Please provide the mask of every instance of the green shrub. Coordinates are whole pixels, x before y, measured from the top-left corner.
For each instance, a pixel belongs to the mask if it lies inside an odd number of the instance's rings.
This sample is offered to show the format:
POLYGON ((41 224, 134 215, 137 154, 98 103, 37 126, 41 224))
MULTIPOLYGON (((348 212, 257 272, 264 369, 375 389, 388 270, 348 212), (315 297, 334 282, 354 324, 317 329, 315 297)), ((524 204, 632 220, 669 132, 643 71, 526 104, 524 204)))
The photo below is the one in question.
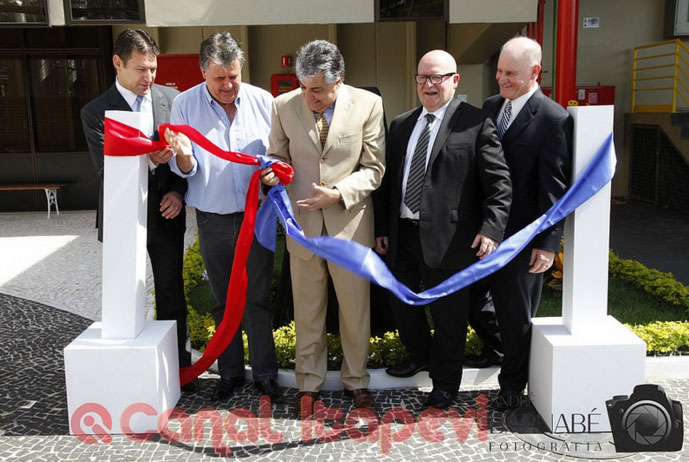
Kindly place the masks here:
MULTIPOLYGON (((610 276, 617 278, 672 305, 682 307, 689 312, 689 288, 676 280, 671 274, 648 268, 636 261, 619 259, 611 250, 610 255, 610 276)), ((193 348, 203 351, 215 330, 213 320, 210 313, 197 311, 189 302, 189 292, 201 283, 204 267, 197 238, 193 245, 185 252, 183 272, 191 343, 193 348)), ((645 325, 627 326, 647 344, 647 354, 652 355, 664 355, 689 352, 689 322, 655 322, 645 325)), ((394 366, 408 360, 408 355, 399 338, 397 332, 388 332, 381 336, 370 337, 368 367, 375 368, 394 366)), ((289 324, 278 328, 273 332, 278 366, 282 368, 294 368, 296 341, 294 321, 289 324)), ((340 369, 343 353, 339 336, 327 334, 328 356, 328 368, 332 370, 340 369)), ((468 356, 480 354, 483 344, 471 327, 468 327, 465 354, 468 356)), ((248 339, 244 332, 245 360, 248 362, 248 339)), ((273 285, 278 283, 274 280, 273 285)))
POLYGON ((646 267, 638 261, 621 259, 612 251, 610 250, 609 267, 610 276, 620 279, 630 284, 635 287, 661 299, 672 305, 684 308, 685 310, 689 311, 689 288, 675 279, 671 273, 666 273, 646 267))
POLYGON ((645 325, 633 326, 625 325, 646 343, 647 347, 647 354, 652 355, 665 355, 689 352, 689 322, 655 322, 645 325))

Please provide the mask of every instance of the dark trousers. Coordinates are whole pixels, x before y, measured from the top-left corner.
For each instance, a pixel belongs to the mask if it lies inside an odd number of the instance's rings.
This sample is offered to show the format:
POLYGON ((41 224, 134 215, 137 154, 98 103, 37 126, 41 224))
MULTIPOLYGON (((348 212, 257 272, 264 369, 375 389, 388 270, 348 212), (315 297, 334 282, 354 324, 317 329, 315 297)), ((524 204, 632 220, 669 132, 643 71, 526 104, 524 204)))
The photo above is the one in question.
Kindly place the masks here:
POLYGON ((156 320, 172 320, 176 321, 179 367, 186 367, 191 365, 191 355, 188 343, 187 308, 184 293, 184 285, 182 272, 184 249, 184 236, 186 224, 186 212, 184 207, 174 219, 165 219, 159 211, 160 198, 149 192, 149 203, 147 221, 147 248, 152 267, 155 291, 156 315, 156 320))
MULTIPOLYGON (((254 238, 247 264, 248 284, 244 318, 249 344, 249 360, 255 381, 273 379, 277 377, 277 367, 272 330, 272 313, 269 297, 273 266, 273 253, 262 247, 254 238)), ((214 300, 212 312, 216 327, 222 322, 236 244, 243 219, 243 213, 220 215, 196 210, 201 255, 205 265, 214 300)), ((218 365, 221 378, 226 379, 245 376, 244 353, 241 329, 238 329, 228 348, 218 357, 218 365)))
MULTIPOLYGON (((391 304, 401 340, 415 363, 430 365, 430 375, 434 387, 456 393, 460 386, 466 338, 469 292, 467 288, 436 300, 429 306, 435 334, 431 334, 424 307, 407 305, 391 295, 391 304)), ((453 270, 430 268, 424 262, 422 253, 418 227, 410 221, 402 219, 399 223, 399 241, 396 261, 391 270, 397 279, 411 289, 418 293, 422 284, 425 289, 431 288, 456 273, 459 269, 453 270)))
POLYGON ((532 246, 529 246, 504 267, 493 275, 490 280, 490 289, 493 297, 504 353, 503 362, 498 379, 502 390, 520 391, 525 388, 528 378, 529 359, 532 327, 531 318, 536 316, 541 294, 543 279, 543 274, 532 274, 528 272, 532 246))
POLYGON ((489 278, 485 278, 476 282, 469 287, 470 295, 470 304, 468 318, 469 325, 473 328, 477 335, 484 343, 483 349, 481 355, 489 358, 493 358, 497 359, 503 356, 501 339, 493 299, 489 287, 489 278))

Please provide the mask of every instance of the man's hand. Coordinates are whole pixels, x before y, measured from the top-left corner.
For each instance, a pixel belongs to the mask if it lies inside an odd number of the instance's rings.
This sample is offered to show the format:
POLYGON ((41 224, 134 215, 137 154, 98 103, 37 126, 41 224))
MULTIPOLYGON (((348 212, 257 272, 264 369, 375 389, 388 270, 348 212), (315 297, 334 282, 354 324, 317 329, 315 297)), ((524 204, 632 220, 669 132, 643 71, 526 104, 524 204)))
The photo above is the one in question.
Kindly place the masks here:
POLYGON ((151 161, 156 167, 162 163, 166 163, 172 158, 174 151, 170 146, 166 146, 164 149, 154 152, 148 154, 151 161))
POLYGON ((164 134, 164 136, 170 147, 177 155, 176 158, 177 165, 183 173, 188 173, 193 169, 194 165, 193 151, 192 150, 191 142, 187 136, 181 133, 176 133, 167 128, 164 134))
POLYGON ((540 249, 534 248, 531 255, 529 273, 536 274, 541 273, 547 270, 552 266, 555 254, 554 252, 540 249))
POLYGON ((176 217, 180 212, 182 210, 183 204, 182 196, 178 192, 174 191, 168 191, 163 197, 160 204, 160 211, 162 216, 167 219, 172 219, 176 217))
POLYGON ((296 205, 307 210, 313 211, 321 209, 339 201, 341 198, 340 192, 335 188, 326 188, 313 183, 312 184, 312 195, 308 198, 296 201, 296 205))
POLYGON ((375 246, 374 250, 378 253, 382 255, 383 255, 387 254, 388 246, 388 236, 381 236, 375 238, 375 246))
POLYGON ((498 245, 497 241, 494 240, 486 236, 481 234, 477 234, 470 248, 478 248, 476 255, 481 259, 486 257, 496 249, 498 245))
POLYGON ((279 183, 279 179, 275 173, 273 172, 272 168, 267 168, 261 171, 260 178, 262 183, 268 186, 275 186, 279 183))

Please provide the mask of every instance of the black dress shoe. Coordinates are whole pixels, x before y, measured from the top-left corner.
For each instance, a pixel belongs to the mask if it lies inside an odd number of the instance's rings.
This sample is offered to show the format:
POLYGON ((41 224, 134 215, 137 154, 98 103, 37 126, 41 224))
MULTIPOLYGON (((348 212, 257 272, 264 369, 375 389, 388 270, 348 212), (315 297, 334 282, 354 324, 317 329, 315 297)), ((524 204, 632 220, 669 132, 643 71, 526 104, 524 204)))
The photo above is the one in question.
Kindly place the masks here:
POLYGON ((495 409, 499 411, 503 411, 519 407, 523 404, 523 397, 522 391, 510 390, 500 390, 496 398, 492 401, 492 405, 495 409))
POLYGON ((187 393, 194 393, 200 390, 200 383, 197 377, 191 381, 186 384, 181 386, 181 391, 187 393))
POLYGON ((309 419, 313 416, 314 410, 314 406, 315 402, 318 398, 319 392, 301 391, 297 393, 295 404, 296 408, 296 415, 297 419, 301 420, 305 419, 309 419))
POLYGON ((211 397, 212 400, 217 401, 225 400, 229 398, 233 395, 235 387, 240 387, 245 383, 245 379, 241 377, 234 377, 236 378, 225 379, 221 378, 215 387, 213 393, 211 397))
POLYGON ((452 392, 438 388, 433 388, 433 389, 425 402, 422 406, 423 409, 431 408, 446 409, 450 407, 454 402, 458 392, 452 392))
POLYGON ((494 365, 502 365, 502 358, 498 357, 480 355, 482 356, 469 357, 465 358, 464 362, 464 366, 471 368, 486 368, 490 367, 494 365))
POLYGON ((282 390, 274 379, 267 380, 259 381, 254 382, 254 386, 259 390, 261 394, 269 397, 271 402, 276 404, 280 404, 284 403, 284 398, 282 390))
POLYGON ((404 378, 413 376, 419 372, 423 371, 427 371, 429 368, 428 364, 420 365, 412 361, 410 361, 397 366, 387 368, 385 372, 389 375, 396 377, 404 378))

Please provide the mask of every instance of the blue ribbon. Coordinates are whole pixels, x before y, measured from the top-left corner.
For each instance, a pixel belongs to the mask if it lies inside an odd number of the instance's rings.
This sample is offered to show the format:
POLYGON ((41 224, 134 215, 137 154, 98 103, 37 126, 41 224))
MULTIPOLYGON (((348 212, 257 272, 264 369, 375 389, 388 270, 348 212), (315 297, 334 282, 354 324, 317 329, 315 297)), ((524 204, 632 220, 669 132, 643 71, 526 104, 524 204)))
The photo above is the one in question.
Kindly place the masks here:
MULTIPOLYGON (((325 236, 317 237, 306 237, 296 220, 285 188, 281 185, 273 187, 257 213, 255 233, 258 240, 265 248, 275 250, 276 218, 279 218, 287 235, 320 257, 333 262, 359 276, 389 290, 402 301, 411 305, 425 305, 439 298, 455 292, 497 271, 510 261, 538 234, 559 222, 603 188, 613 178, 616 162, 612 133, 611 133, 579 177, 560 200, 555 203, 546 213, 501 243, 493 253, 463 269, 436 286, 417 294, 396 279, 382 260, 372 249, 352 241, 325 236)), ((266 157, 259 157, 262 168, 268 168, 273 161, 266 157)))

